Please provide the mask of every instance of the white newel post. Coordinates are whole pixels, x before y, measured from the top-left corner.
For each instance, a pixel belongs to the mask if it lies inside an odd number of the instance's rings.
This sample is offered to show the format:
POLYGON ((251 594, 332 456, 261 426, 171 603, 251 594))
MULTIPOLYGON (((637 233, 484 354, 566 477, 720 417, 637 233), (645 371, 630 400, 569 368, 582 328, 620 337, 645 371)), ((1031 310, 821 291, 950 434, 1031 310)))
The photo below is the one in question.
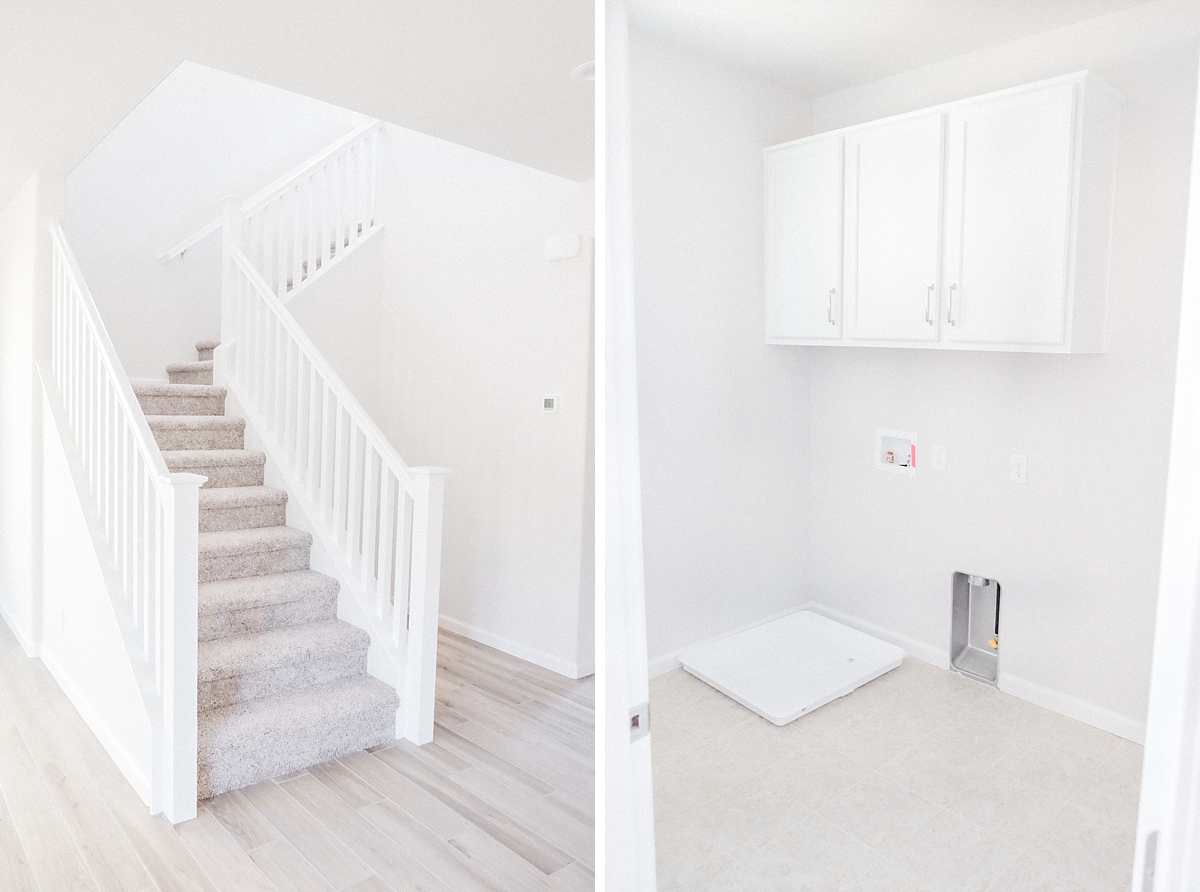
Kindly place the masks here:
POLYGON ((173 473, 164 506, 166 514, 163 621, 164 674, 162 689, 163 717, 163 813, 172 824, 197 817, 197 716, 198 580, 198 489, 208 478, 197 474, 173 473))
POLYGON ((410 469, 415 481, 411 559, 407 661, 404 693, 402 699, 403 727, 397 726, 397 737, 403 737, 418 745, 430 742, 433 737, 437 637, 438 629, 444 482, 450 471, 442 468, 420 467, 410 469))

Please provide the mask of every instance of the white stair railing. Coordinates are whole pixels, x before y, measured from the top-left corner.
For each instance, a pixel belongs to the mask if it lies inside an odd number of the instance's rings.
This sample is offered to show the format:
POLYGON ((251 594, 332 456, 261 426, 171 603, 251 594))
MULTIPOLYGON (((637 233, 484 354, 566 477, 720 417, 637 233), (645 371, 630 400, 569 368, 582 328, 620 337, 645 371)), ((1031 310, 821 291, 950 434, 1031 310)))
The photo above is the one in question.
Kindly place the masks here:
POLYGON ((384 647, 397 672, 400 700, 395 733, 419 744, 432 740, 440 575, 442 509, 445 468, 409 468, 283 304, 359 247, 365 238, 382 228, 374 216, 376 124, 350 135, 287 178, 244 203, 227 202, 225 217, 221 347, 217 351, 217 371, 263 439, 290 492, 317 529, 313 531, 337 565, 339 580, 369 620, 373 643, 384 647))
POLYGON ((382 227, 377 224, 375 204, 379 122, 375 121, 346 135, 324 151, 246 201, 242 208, 244 241, 239 244, 272 293, 284 301, 330 269, 382 227))
POLYGON ((198 489, 207 478, 194 474, 169 472, 110 340, 58 221, 50 223, 53 253, 49 370, 43 379, 70 464, 125 645, 152 727, 151 812, 162 811, 173 824, 196 817, 197 695, 198 489))

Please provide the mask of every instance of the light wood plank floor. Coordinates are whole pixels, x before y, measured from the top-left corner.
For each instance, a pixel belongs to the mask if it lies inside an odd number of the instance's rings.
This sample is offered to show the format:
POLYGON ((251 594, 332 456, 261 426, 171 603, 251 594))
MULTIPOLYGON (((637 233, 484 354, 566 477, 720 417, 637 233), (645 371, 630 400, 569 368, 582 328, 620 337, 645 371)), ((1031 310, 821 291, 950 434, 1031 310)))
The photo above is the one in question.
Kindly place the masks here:
POLYGON ((594 889, 594 689, 591 678, 576 682, 446 632, 440 636, 437 720, 434 742, 419 748, 402 741, 206 801, 196 820, 177 826, 150 815, 39 660, 26 658, 7 627, 0 621, 0 886, 4 892, 175 892, 331 892, 336 889, 357 892, 580 892, 594 889))

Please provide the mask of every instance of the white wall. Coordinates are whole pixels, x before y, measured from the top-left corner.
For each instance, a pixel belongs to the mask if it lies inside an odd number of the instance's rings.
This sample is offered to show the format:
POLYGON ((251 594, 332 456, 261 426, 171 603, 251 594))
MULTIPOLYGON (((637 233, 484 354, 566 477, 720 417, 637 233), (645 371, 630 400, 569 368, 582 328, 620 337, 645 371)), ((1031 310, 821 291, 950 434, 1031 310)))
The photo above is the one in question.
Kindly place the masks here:
POLYGON ((35 366, 38 342, 44 342, 50 261, 49 218, 62 216, 66 183, 55 176, 33 176, 0 214, 0 613, 30 656, 41 658, 142 797, 149 801, 150 724, 129 665, 82 513, 35 366))
POLYGON ((440 614, 443 627, 572 677, 594 672, 593 482, 590 464, 592 270, 593 188, 405 129, 385 124, 380 141, 379 215, 385 227, 359 254, 287 305, 408 464, 447 467, 453 472, 446 484, 440 614), (549 263, 543 256, 546 239, 573 233, 582 236, 579 256, 549 263), (556 415, 541 411, 546 394, 559 397, 556 415))
POLYGON ((803 540, 808 503, 808 351, 777 351, 764 346, 762 148, 809 132, 809 103, 797 94, 704 59, 634 30, 630 45, 634 261, 648 646, 652 669, 665 668, 681 648, 789 610, 802 596, 808 550, 803 540))
POLYGON ((221 215, 220 201, 227 196, 248 197, 370 118, 305 97, 190 63, 183 63, 131 112, 67 177, 67 233, 110 335, 130 378, 164 378, 167 363, 195 360, 194 342, 219 334, 220 233, 214 234, 181 258, 162 265, 159 256, 221 215))
MULTIPOLYGON (((577 183, 391 125, 384 131, 379 193, 387 276, 377 318, 379 395, 372 414, 408 463, 451 468, 446 490, 441 615, 445 627, 562 673, 579 677, 593 672, 590 636, 593 582, 583 554, 591 547, 592 478, 587 472, 594 197, 591 183, 577 183), (583 237, 575 258, 549 262, 543 256, 546 239, 573 233, 583 237), (558 396, 558 413, 541 410, 545 395, 558 396)), ((359 291, 342 295, 345 301, 366 300, 359 291)))
POLYGON ((1051 356, 855 348, 810 350, 812 423, 809 458, 808 598, 905 636, 944 658, 949 650, 951 573, 958 570, 993 577, 1001 582, 1001 688, 1127 736, 1140 738, 1146 708, 1161 539, 1195 89, 1195 27, 1150 41, 1134 30, 1128 40, 1099 19, 814 101, 814 130, 818 131, 1089 67, 1123 93, 1108 303, 1106 353, 1095 356, 1051 356), (948 447, 947 471, 933 473, 926 462, 914 479, 872 469, 872 435, 877 426, 916 432, 920 456, 937 443, 948 447), (1009 482, 1010 455, 1028 456, 1028 485, 1009 482))
POLYGON ((36 649, 39 622, 31 594, 33 585, 32 524, 34 496, 33 483, 33 313, 38 232, 38 177, 31 177, 0 214, 0 612, 28 652, 36 649))
POLYGON ((41 466, 40 486, 42 518, 38 534, 46 545, 40 580, 43 620, 39 656, 143 801, 149 805, 153 772, 151 726, 126 650, 53 416, 39 384, 38 400, 41 418, 41 466))

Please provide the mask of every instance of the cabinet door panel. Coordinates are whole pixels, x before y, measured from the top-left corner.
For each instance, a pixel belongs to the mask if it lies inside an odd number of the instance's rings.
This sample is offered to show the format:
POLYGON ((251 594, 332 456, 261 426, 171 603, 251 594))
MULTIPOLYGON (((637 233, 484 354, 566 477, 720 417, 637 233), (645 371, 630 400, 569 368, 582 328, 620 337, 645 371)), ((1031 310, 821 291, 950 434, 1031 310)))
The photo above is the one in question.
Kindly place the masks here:
POLYGON ((947 285, 956 285, 947 314, 949 340, 980 343, 1055 344, 1063 342, 1066 307, 1075 86, 1069 83, 1013 97, 1003 97, 952 113, 949 119, 947 285))
POLYGON ((922 116, 859 131, 846 138, 846 256, 845 279, 848 301, 852 311, 852 338, 879 340, 936 340, 938 336, 938 295, 937 286, 940 256, 943 143, 943 115, 922 116))
POLYGON ((767 338, 839 339, 841 335, 840 285, 841 231, 842 141, 839 137, 776 150, 766 155, 767 247, 767 338))

